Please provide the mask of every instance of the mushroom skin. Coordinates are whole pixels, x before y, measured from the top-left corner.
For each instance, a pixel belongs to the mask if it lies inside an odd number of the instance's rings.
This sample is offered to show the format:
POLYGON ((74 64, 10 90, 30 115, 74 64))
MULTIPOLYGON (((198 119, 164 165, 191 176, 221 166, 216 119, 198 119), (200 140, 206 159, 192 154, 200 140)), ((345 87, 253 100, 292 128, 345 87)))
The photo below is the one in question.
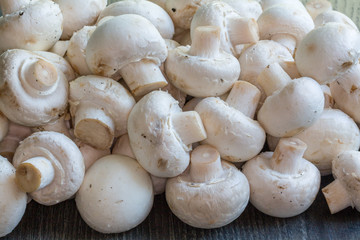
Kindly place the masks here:
POLYGON ((15 1, 11 0, 2 0, 0 4, 0 8, 2 15, 6 15, 19 10, 30 4, 32 0, 19 0, 15 1))
POLYGON ((306 148, 306 144, 295 138, 282 138, 274 152, 264 152, 247 162, 243 166, 243 172, 249 181, 250 187, 250 202, 260 211, 271 216, 285 218, 295 216, 300 214, 308 209, 315 199, 320 187, 320 174, 318 169, 310 162, 303 158, 303 154, 306 148))
POLYGON ((34 133, 22 141, 16 150, 13 159, 13 164, 16 169, 16 181, 18 185, 23 191, 28 192, 32 199, 43 205, 50 206, 66 200, 73 196, 79 189, 84 177, 85 172, 83 156, 74 142, 63 134, 57 132, 45 131, 34 133))
POLYGON ((60 8, 63 15, 63 29, 61 37, 62 40, 69 40, 75 31, 77 31, 86 26, 94 25, 100 14, 105 8, 107 4, 107 0, 79 0, 75 1, 71 0, 54 0, 54 2, 58 4, 60 8))
POLYGON ((174 25, 171 18, 165 10, 156 4, 150 1, 142 0, 123 0, 118 2, 115 2, 109 5, 103 10, 99 16, 98 21, 107 16, 118 16, 124 14, 137 14, 142 16, 149 20, 158 30, 161 35, 164 39, 172 39, 174 34, 174 25))
POLYGON ((77 208, 82 218, 90 227, 99 232, 104 233, 120 233, 132 229, 141 223, 148 215, 153 205, 153 190, 151 180, 149 174, 133 159, 126 156, 118 155, 108 155, 98 160, 88 169, 83 182, 75 198, 77 208))
POLYGON ((230 90, 234 82, 238 80, 240 73, 240 65, 237 59, 232 55, 220 49, 220 28, 215 26, 201 26, 195 29, 191 46, 181 46, 169 51, 165 64, 166 74, 169 79, 169 81, 182 91, 194 97, 202 97, 219 96, 230 90))
POLYGON ((0 237, 4 237, 12 232, 18 224, 22 218, 25 212, 27 204, 27 194, 19 189, 15 182, 15 169, 11 163, 6 159, 0 156, 0 190, 1 194, 0 207, 1 211, 0 226, 0 237))
POLYGON ((13 12, 0 17, 0 53, 1 53, 9 49, 22 49, 34 51, 35 50, 40 50, 45 51, 49 49, 59 40, 62 33, 62 28, 63 16, 59 7, 59 5, 49 0, 38 0, 34 1, 30 1, 30 4, 27 4, 13 12), (21 32, 21 37, 18 36, 21 32))
POLYGON ((140 15, 132 14, 124 14, 110 19, 98 26, 90 37, 86 49, 86 60, 90 70, 96 75, 108 77, 118 77, 119 73, 126 82, 134 96, 142 96, 151 91, 165 86, 167 82, 160 70, 159 67, 165 60, 167 56, 167 48, 164 40, 153 24, 148 20, 140 15))
POLYGON ((150 173, 158 177, 173 177, 178 175, 186 169, 189 163, 190 158, 191 144, 206 139, 206 133, 199 115, 195 111, 183 112, 179 106, 177 101, 168 93, 161 91, 152 91, 137 102, 131 112, 128 119, 128 131, 131 147, 138 162, 150 173))
POLYGON ((35 127, 43 125, 55 120, 64 113, 67 107, 68 91, 68 81, 63 73, 58 70, 56 66, 46 59, 35 53, 25 50, 15 49, 4 52, 0 57, 0 109, 6 116, 9 120, 18 124, 31 127, 35 127))
MULTIPOLYGON (((305 4, 305 7, 314 21, 315 21, 316 17, 321 14, 327 11, 332 11, 332 3, 326 0, 311 0, 305 4)), ((316 23, 315 24, 316 26, 316 23)))
POLYGON ((295 61, 300 74, 303 76, 314 78, 320 84, 327 84, 332 82, 339 78, 351 68, 358 63, 358 57, 360 49, 360 35, 358 31, 344 23, 330 22, 317 28, 316 28, 307 34, 300 43, 295 54, 295 61), (327 40, 332 39, 332 42, 327 40))
POLYGON ((332 162, 332 172, 335 179, 334 181, 322 189, 322 193, 324 194, 325 198, 330 210, 331 214, 334 214, 350 206, 353 208, 355 207, 357 211, 360 211, 359 181, 358 181, 360 174, 360 152, 356 151, 344 151, 334 158, 332 162))
POLYGON ((244 174, 232 164, 225 161, 221 161, 219 152, 214 148, 209 145, 201 145, 192 151, 190 166, 185 172, 176 177, 169 179, 166 185, 166 200, 171 210, 180 220, 193 227, 209 229, 222 227, 230 223, 239 217, 247 205, 249 200, 250 191, 248 182, 244 174))
POLYGON ((329 22, 337 22, 346 24, 353 28, 357 31, 359 31, 356 25, 349 17, 342 13, 338 11, 334 10, 329 10, 319 14, 314 20, 315 27, 318 27, 323 25, 329 22))
POLYGON ((69 99, 70 107, 70 111, 74 124, 74 135, 85 143, 102 150, 111 148, 114 138, 119 136, 127 132, 127 125, 126 125, 129 114, 135 103, 134 99, 128 91, 119 83, 110 78, 92 75, 82 76, 70 83, 70 94, 69 99))
POLYGON ((0 112, 0 145, 1 143, 7 135, 9 131, 9 125, 10 125, 9 121, 4 114, 0 112))

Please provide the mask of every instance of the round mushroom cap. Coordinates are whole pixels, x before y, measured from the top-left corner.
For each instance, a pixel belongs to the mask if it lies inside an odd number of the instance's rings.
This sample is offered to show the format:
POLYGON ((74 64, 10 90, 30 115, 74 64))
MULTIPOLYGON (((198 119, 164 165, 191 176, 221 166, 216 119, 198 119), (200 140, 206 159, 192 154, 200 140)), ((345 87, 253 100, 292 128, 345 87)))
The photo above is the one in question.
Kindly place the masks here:
POLYGON ((253 119, 249 118, 239 111, 231 107, 225 102, 218 98, 212 97, 208 97, 199 102, 195 107, 195 111, 199 113, 205 128, 207 134, 207 138, 203 142, 213 146, 219 151, 221 158, 233 162, 241 162, 246 161, 256 156, 263 148, 266 138, 265 132, 259 123, 253 119))
POLYGON ((318 167, 322 175, 326 175, 331 174, 331 163, 334 158, 343 151, 354 150, 358 150, 360 146, 360 131, 356 124, 348 115, 337 109, 331 109, 329 108, 324 110, 319 119, 311 126, 295 136, 293 136, 303 141, 308 146, 304 154, 304 158, 308 160, 318 167))
POLYGON ((234 165, 222 160, 223 175, 209 182, 199 183, 192 181, 191 177, 188 170, 179 176, 167 180, 165 192, 166 196, 166 200, 172 212, 185 223, 197 228, 204 228, 206 229, 222 227, 230 223, 239 217, 244 210, 248 203, 250 191, 248 182, 244 174, 239 171, 234 165))
POLYGON ((1 194, 0 207, 1 211, 0 226, 0 237, 3 237, 12 232, 18 224, 22 218, 24 214, 27 204, 27 194, 19 189, 15 182, 15 169, 11 163, 7 159, 0 156, 0 190, 1 194))
POLYGON ((96 161, 87 171, 83 182, 77 194, 75 199, 78 211, 83 219, 89 226, 97 231, 104 233, 120 233, 132 229, 141 223, 148 215, 153 205, 153 197, 154 199, 152 184, 149 174, 133 159, 122 155, 108 155, 96 161))
POLYGON ((321 84, 325 84, 333 82, 358 62, 358 57, 360 49, 360 33, 353 28, 343 23, 330 22, 313 30, 305 36, 299 45, 295 54, 295 59, 298 70, 301 75, 313 78, 321 84))
POLYGON ((140 15, 144 17, 150 21, 157 29, 163 38, 168 39, 172 39, 174 32, 174 25, 171 18, 165 10, 156 4, 149 1, 141 0, 124 0, 117 2, 115 2, 107 6, 101 13, 98 19, 98 21, 107 16, 117 16, 125 14, 135 14, 140 15))
POLYGON ((16 150, 13 159, 13 164, 16 168, 23 162, 31 158, 38 157, 44 157, 50 161, 54 169, 55 175, 53 181, 45 187, 30 193, 30 196, 37 202, 44 205, 53 205, 66 200, 73 196, 79 189, 84 177, 85 170, 83 157, 79 149, 71 139, 60 133, 47 131, 34 133, 22 141, 16 150))
POLYGON ((42 50, 45 51, 49 49, 59 40, 62 33, 62 27, 63 17, 59 5, 49 0, 37 0, 17 11, 6 15, 0 18, 0 53, 10 49, 42 50))
POLYGON ((140 101, 136 103, 128 118, 128 133, 131 147, 139 163, 151 174, 160 177, 173 177, 178 175, 186 169, 189 163, 190 158, 189 154, 191 147, 184 144, 179 138, 172 125, 171 116, 182 111, 177 102, 170 94, 162 91, 153 91, 143 97, 140 101))
POLYGON ((345 187, 352 201, 352 206, 356 208, 360 212, 360 191, 359 193, 360 185, 359 179, 360 177, 360 151, 345 151, 340 153, 337 157, 333 159, 332 164, 332 171, 334 178, 339 180, 343 187, 345 187))
POLYGON ((127 132, 127 120, 131 110, 135 104, 135 100, 127 89, 117 82, 112 79, 104 77, 92 75, 82 76, 70 83, 70 96, 69 94, 70 112, 73 117, 78 109, 84 103, 88 102, 94 104, 105 111, 106 115, 111 116, 115 125, 115 131, 114 136, 117 137, 127 132))
POLYGON ((299 163, 300 170, 294 175, 285 174, 272 170, 270 166, 270 160, 274 152, 265 152, 249 161, 247 161, 243 167, 243 172, 249 181, 250 187, 250 202, 260 211, 270 216, 286 218, 298 215, 308 209, 315 199, 319 190, 321 177, 318 169, 311 163, 304 159, 300 165, 299 163))
POLYGON ((250 18, 254 18, 256 21, 262 12, 262 8, 259 2, 260 1, 254 0, 221 0, 226 3, 232 7, 243 17, 250 18))
POLYGON ((219 96, 230 90, 234 82, 238 80, 240 73, 240 65, 237 59, 232 55, 221 50, 217 56, 208 58, 209 57, 194 56, 189 53, 191 46, 181 46, 169 51, 167 59, 165 63, 166 74, 173 85, 189 95, 196 97, 202 97, 219 96))
POLYGON ((349 17, 342 13, 338 11, 334 10, 327 10, 329 11, 325 11, 319 14, 314 20, 315 27, 318 27, 323 25, 329 22, 337 22, 346 24, 352 27, 356 30, 358 31, 358 29, 356 25, 349 17))
POLYGON ((63 15, 63 31, 60 39, 66 40, 70 39, 74 32, 79 30, 85 26, 94 25, 98 17, 102 10, 104 10, 107 4, 107 0, 75 0, 77 1, 69 0, 54 0, 55 3, 59 4, 59 6, 63 15))
POLYGON ((63 73, 56 68, 51 62, 37 54, 26 50, 15 49, 4 52, 0 57, 0 109, 10 121, 26 126, 33 127, 44 125, 62 116, 66 110, 68 95, 68 81, 63 73), (28 83, 28 79, 40 77, 48 81, 45 85, 49 84, 46 90, 40 90, 28 83), (40 63, 35 74, 31 72, 31 68, 35 63, 40 63))
POLYGON ((298 0, 261 0, 260 3, 262 7, 263 11, 265 11, 267 9, 276 5, 290 4, 295 7, 297 8, 304 9, 306 12, 306 9, 302 2, 298 0))
POLYGON ((130 14, 124 14, 111 19, 98 26, 89 39, 86 49, 86 60, 90 70, 95 74, 110 77, 118 72, 121 68, 130 63, 137 62, 143 59, 146 59, 155 63, 159 66, 167 58, 167 50, 165 42, 158 31, 150 21, 140 15, 130 14))
POLYGON ((268 96, 258 112, 257 117, 259 122, 263 127, 267 133, 275 137, 291 137, 309 127, 320 117, 324 107, 324 94, 319 84, 314 80, 303 76, 302 78, 294 79, 282 89, 275 92, 270 96, 268 96))

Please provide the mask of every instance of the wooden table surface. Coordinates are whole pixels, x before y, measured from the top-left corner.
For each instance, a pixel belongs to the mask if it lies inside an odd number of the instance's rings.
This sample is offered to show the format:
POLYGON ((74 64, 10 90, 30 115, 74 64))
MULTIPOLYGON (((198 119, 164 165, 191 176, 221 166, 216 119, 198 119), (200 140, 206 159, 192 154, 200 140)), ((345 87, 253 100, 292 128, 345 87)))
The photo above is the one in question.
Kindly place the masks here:
MULTIPOLYGON (((171 213, 166 203, 164 194, 155 197, 153 209, 147 219, 137 227, 125 233, 107 235, 98 233, 87 226, 78 213, 73 199, 50 207, 42 206, 33 201, 28 204, 25 215, 20 223, 12 233, 1 239, 62 239, 66 240, 73 239, 185 239, 306 239, 360 239, 360 213, 350 208, 334 215, 330 214, 323 195, 319 193, 312 206, 304 213, 296 217, 284 219, 270 217, 260 212, 249 204, 242 215, 234 222, 222 228, 209 230, 197 229, 183 223, 171 213)), ((350 17, 360 26, 360 0, 331 0, 333 7, 350 17)), ((332 181, 332 176, 322 177, 322 188, 332 181)))

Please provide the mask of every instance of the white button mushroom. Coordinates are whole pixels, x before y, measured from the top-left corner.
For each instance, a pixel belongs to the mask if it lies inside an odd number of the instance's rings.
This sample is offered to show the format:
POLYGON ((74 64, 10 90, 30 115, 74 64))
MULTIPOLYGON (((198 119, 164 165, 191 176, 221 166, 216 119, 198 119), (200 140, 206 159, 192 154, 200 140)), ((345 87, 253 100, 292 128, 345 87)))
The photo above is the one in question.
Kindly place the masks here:
POLYGON ((219 96, 230 90, 234 82, 237 81, 240 74, 240 65, 237 59, 232 55, 220 49, 220 28, 215 26, 201 26, 196 28, 193 37, 191 46, 181 46, 169 51, 168 57, 165 63, 166 74, 170 82, 178 88, 189 95, 196 97, 202 97, 219 96))
POLYGON ((194 39, 195 29, 200 26, 207 26, 211 25, 220 27, 221 31, 220 35, 221 43, 220 45, 223 50, 234 55, 236 54, 235 47, 240 44, 251 43, 256 43, 259 39, 259 31, 257 23, 255 19, 242 17, 238 12, 229 5, 224 2, 215 1, 211 1, 211 2, 200 6, 196 12, 192 20, 191 25, 191 38, 194 39))
POLYGON ((107 4, 107 0, 75 0, 77 1, 69 0, 54 0, 54 2, 58 4, 60 8, 63 15, 63 31, 60 39, 66 40, 70 39, 74 32, 79 30, 85 26, 96 24, 95 23, 98 17, 101 12, 105 8, 107 4))
POLYGON ((71 139, 60 133, 47 131, 34 133, 21 142, 14 155, 13 162, 16 169, 16 181, 19 187, 26 192, 29 192, 30 196, 37 202, 44 205, 53 205, 66 200, 73 196, 80 187, 83 180, 85 171, 83 158, 77 146, 71 139))
POLYGON ((337 22, 346 24, 353 28, 357 31, 359 31, 356 25, 349 17, 342 13, 338 11, 332 10, 328 10, 330 11, 326 11, 318 15, 314 20, 315 27, 318 27, 323 25, 329 22, 337 22))
POLYGON ((140 15, 144 17, 150 21, 158 30, 161 35, 164 39, 172 39, 174 32, 174 25, 171 18, 165 10, 156 4, 149 1, 141 0, 124 0, 115 2, 107 6, 101 13, 98 19, 98 21, 107 16, 118 16, 124 14, 135 14, 140 15))
POLYGON ((221 0, 226 3, 232 7, 242 16, 248 18, 254 18, 256 21, 262 12, 262 8, 258 0, 221 0))
POLYGON ((305 36, 298 46, 295 56, 296 64, 301 75, 313 78, 321 84, 325 84, 333 82, 343 74, 347 72, 351 67, 357 63, 360 50, 360 33, 356 30, 346 24, 333 22, 330 22, 313 30, 305 36))
POLYGON ((245 81, 236 82, 227 99, 226 102, 214 97, 209 97, 204 99, 195 106, 195 111, 198 112, 202 120, 208 137, 202 142, 214 146, 219 151, 222 159, 234 162, 239 162, 246 161, 256 156, 263 148, 265 141, 265 132, 258 122, 250 118, 254 115, 260 96, 260 92, 256 87, 245 81))
POLYGON ((0 108, 10 121, 27 126, 34 127, 46 124, 58 118, 64 113, 67 106, 68 90, 68 82, 65 76, 61 71, 57 70, 56 66, 49 61, 37 54, 24 50, 17 49, 4 52, 0 57, 0 108))
POLYGON ((359 183, 360 175, 360 152, 356 151, 344 151, 334 158, 332 164, 332 172, 335 180, 324 188, 322 190, 332 215, 350 206, 353 208, 355 207, 357 211, 360 211, 360 199, 358 187, 359 183))
POLYGON ((167 54, 167 50, 165 42, 158 31, 150 21, 140 15, 130 14, 125 14, 113 18, 105 22, 96 28, 89 40, 86 49, 86 60, 90 69, 94 74, 109 77, 115 75, 119 72, 129 87, 134 96, 141 96, 155 89, 158 89, 168 84, 159 68, 160 64, 165 61, 167 54))
POLYGON ((250 202, 260 211, 270 216, 286 218, 300 214, 308 209, 315 199, 320 187, 320 174, 317 168, 310 162, 303 158, 303 154, 306 148, 306 144, 295 138, 282 138, 274 152, 266 152, 261 154, 255 158, 245 163, 243 167, 243 172, 246 176, 250 185, 250 202))
MULTIPOLYGON (((120 137, 117 140, 114 145, 112 149, 112 154, 119 154, 123 155, 136 159, 136 158, 131 148, 128 134, 125 134, 120 137)), ((156 195, 164 193, 167 180, 167 178, 156 177, 156 176, 150 174, 150 175, 152 182, 154 193, 154 195, 156 195)))
POLYGON ((110 155, 100 159, 94 163, 86 173, 84 180, 75 198, 77 208, 82 218, 89 226, 97 231, 104 233, 120 233, 132 229, 141 223, 148 215, 153 205, 153 191, 150 176, 135 160, 125 156, 117 155, 110 155))
POLYGON ((166 186, 166 200, 172 212, 184 222, 194 227, 208 229, 221 227, 230 223, 239 217, 244 210, 248 203, 250 193, 249 184, 245 176, 232 164, 225 161, 221 161, 219 152, 215 148, 208 145, 201 145, 195 149, 191 154, 191 160, 189 169, 179 176, 169 179, 166 186))
POLYGON ((74 133, 77 138, 90 145, 100 149, 107 149, 111 147, 114 138, 126 133, 127 129, 126 123, 130 112, 135 103, 134 99, 128 91, 119 83, 109 78, 92 75, 87 76, 83 76, 70 83, 70 94, 69 99, 70 107, 70 111, 74 124, 74 133))
POLYGON ((312 19, 316 19, 317 16, 322 13, 327 11, 331 11, 332 9, 332 3, 326 0, 309 0, 305 5, 306 10, 307 10, 312 18, 312 19))
POLYGON ((292 80, 281 67, 278 63, 273 63, 263 70, 263 71, 258 78, 258 82, 262 87, 268 97, 266 98, 257 115, 258 120, 268 134, 277 137, 290 137, 309 127, 320 117, 324 107, 324 95, 320 86, 316 81, 310 78, 306 77, 299 78, 292 80))
POLYGON ((199 115, 195 111, 183 112, 174 98, 168 93, 161 91, 153 91, 143 97, 140 101, 136 103, 128 118, 128 131, 131 147, 139 163, 151 174, 160 177, 173 177, 178 175, 186 169, 189 163, 190 156, 191 144, 206 139, 206 133, 199 115))
POLYGON ((11 163, 4 158, 0 156, 0 207, 1 211, 0 226, 0 237, 3 237, 12 232, 18 224, 22 218, 24 214, 26 208, 27 202, 27 196, 25 192, 21 191, 18 187, 15 182, 15 169, 11 163))
MULTIPOLYGON (((48 50, 58 41, 62 33, 62 27, 63 17, 58 5, 52 1, 48 0, 37 0, 35 1, 29 1, 29 3, 11 13, 0 17, 0 53, 1 53, 9 49, 14 49, 19 48, 29 50, 48 50)), ((9 3, 7 2, 17 2, 13 0, 1 0, 0 5, 9 3)))

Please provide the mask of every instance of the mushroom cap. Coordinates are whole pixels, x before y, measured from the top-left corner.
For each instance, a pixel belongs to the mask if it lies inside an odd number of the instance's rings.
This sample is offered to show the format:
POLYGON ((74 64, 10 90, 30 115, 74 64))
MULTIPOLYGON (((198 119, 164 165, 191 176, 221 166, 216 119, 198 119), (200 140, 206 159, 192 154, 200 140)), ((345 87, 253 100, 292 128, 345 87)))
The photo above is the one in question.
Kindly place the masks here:
POLYGON ((91 72, 87 64, 86 59, 86 52, 85 50, 91 35, 95 30, 97 26, 84 26, 83 28, 73 34, 69 41, 69 44, 66 56, 74 70, 82 76, 91 74, 91 72))
MULTIPOLYGON (((17 49, 5 51, 0 57, 0 109, 7 117, 10 120, 21 125, 32 127, 36 127, 50 122, 56 119, 64 113, 67 107, 68 91, 68 82, 64 74, 60 71, 55 71, 57 74, 57 78, 54 84, 46 91, 40 91, 32 87, 26 82, 30 75, 26 75, 31 65, 40 60, 47 64, 47 67, 52 67, 57 68, 52 63, 39 55, 29 51, 17 49)), ((44 70, 47 71, 46 67, 44 70)))
POLYGON ((297 8, 304 9, 306 12, 306 9, 302 2, 298 0, 261 0, 260 3, 262 7, 263 11, 265 11, 267 9, 276 5, 290 4, 297 8))
POLYGON ((220 96, 230 90, 234 82, 238 80, 240 73, 240 65, 237 59, 232 55, 221 50, 215 57, 207 58, 209 57, 194 56, 189 53, 190 49, 190 46, 180 46, 169 51, 167 59, 165 63, 166 74, 173 85, 189 95, 196 97, 220 96))
POLYGON ((179 176, 167 180, 165 193, 167 202, 172 212, 185 223, 198 228, 218 228, 226 225, 238 218, 248 204, 250 191, 248 182, 244 174, 239 171, 234 165, 222 160, 223 175, 219 178, 217 178, 210 182, 200 183, 193 182, 189 174, 189 169, 179 176))
POLYGON ((83 219, 89 226, 97 231, 104 233, 120 233, 132 229, 142 222, 148 215, 153 205, 153 192, 152 183, 149 175, 134 159, 120 155, 108 155, 96 161, 87 171, 83 182, 77 194, 75 199, 78 211, 83 219))
POLYGON ((157 29, 163 38, 168 39, 172 39, 174 32, 174 25, 171 18, 165 10, 156 4, 149 1, 141 0, 124 0, 112 3, 105 8, 101 13, 98 19, 98 21, 107 16, 116 16, 124 14, 135 14, 140 15, 144 17, 150 21, 157 29))
POLYGON ((18 224, 22 218, 24 214, 26 208, 27 202, 27 194, 19 189, 15 182, 15 169, 11 163, 7 159, 0 156, 0 190, 1 194, 0 207, 1 211, 0 226, 0 237, 3 237, 12 232, 18 224))
POLYGON ((6 15, 0 18, 0 53, 10 49, 42 50, 45 51, 49 49, 59 40, 62 33, 62 27, 63 17, 59 6, 52 1, 48 0, 37 0, 17 11, 6 15))
POLYGON ((250 18, 254 18, 256 21, 262 12, 262 8, 259 2, 260 1, 254 0, 221 0, 226 3, 232 7, 243 17, 250 18))
POLYGON ((63 15, 63 31, 60 39, 66 40, 70 39, 74 32, 79 30, 85 26, 89 26, 95 24, 98 17, 101 12, 105 8, 107 4, 107 0, 75 0, 77 1, 69 0, 54 0, 54 2, 58 4, 60 8, 63 15))
POLYGON ((352 27, 356 30, 358 31, 358 29, 356 25, 349 17, 342 13, 338 11, 334 10, 329 10, 323 12, 318 15, 317 16, 314 20, 315 27, 318 27, 323 25, 329 22, 337 22, 346 24, 352 27))
POLYGON ((358 150, 360 146, 360 133, 359 129, 353 120, 348 115, 337 109, 324 109, 324 110, 319 119, 311 126, 300 133, 294 136, 306 143, 308 147, 304 154, 304 158, 308 160, 318 167, 322 175, 331 174, 331 161, 339 154, 344 151, 351 150, 358 150))
POLYGON ((251 83, 257 86, 259 85, 256 80, 261 72, 269 65, 276 62, 282 63, 287 62, 293 62, 294 60, 291 54, 286 47, 274 41, 270 40, 261 40, 256 43, 251 45, 242 52, 239 58, 241 68, 240 79, 251 83))
POLYGON ((274 152, 265 152, 249 161, 247 161, 243 167, 243 172, 246 176, 250 185, 250 202, 260 211, 271 216, 278 217, 290 217, 298 215, 308 209, 315 199, 320 187, 320 174, 317 168, 311 163, 305 159, 304 159, 298 172, 293 175, 283 174, 279 172, 272 170, 270 166, 270 159, 274 152))
POLYGON ((115 125, 115 137, 119 136, 127 132, 127 120, 131 110, 135 104, 135 101, 129 91, 119 83, 109 78, 92 75, 82 76, 70 83, 70 96, 69 94, 70 112, 72 116, 74 116, 78 108, 83 103, 91 102, 103 110, 106 114, 112 118, 115 125))
POLYGON ((345 151, 339 154, 337 157, 333 159, 332 164, 332 171, 334 178, 340 180, 341 184, 346 188, 348 194, 349 194, 352 201, 352 206, 356 208, 360 212, 360 191, 359 193, 360 185, 359 179, 360 177, 360 152, 352 150, 353 151, 345 151))
POLYGON ((321 84, 325 84, 330 83, 349 70, 352 66, 358 62, 358 57, 360 49, 360 33, 348 25, 342 23, 330 22, 313 30, 305 36, 299 45, 295 54, 296 65, 301 75, 313 78, 321 84))
POLYGON ((143 97, 140 101, 136 103, 128 118, 128 133, 131 147, 139 163, 151 174, 160 177, 173 177, 178 175, 186 169, 189 163, 190 158, 189 154, 191 147, 184 144, 178 137, 171 123, 171 115, 182 111, 177 102, 170 94, 162 91, 153 91, 143 97))
POLYGON ((320 117, 324 107, 324 95, 320 86, 314 79, 303 77, 293 80, 283 88, 275 92, 270 96, 268 96, 258 112, 257 117, 259 122, 263 127, 267 133, 275 137, 290 137, 309 127, 320 117))
POLYGON ((55 171, 55 175, 53 180, 50 184, 43 188, 30 193, 30 196, 37 202, 44 205, 53 205, 66 200, 73 196, 77 191, 79 189, 84 177, 85 170, 83 157, 79 149, 71 139, 60 133, 47 131, 34 133, 22 141, 16 150, 13 159, 13 164, 16 168, 23 162, 34 157, 44 157, 50 161, 55 171))
POLYGON ((140 15, 130 14, 125 14, 113 18, 109 20, 97 27, 89 39, 86 49, 86 60, 90 70, 95 74, 110 77, 127 64, 145 59, 155 62, 159 66, 167 58, 167 50, 165 42, 158 31, 150 21, 140 15))
POLYGON ((314 23, 311 17, 307 11, 303 8, 299 8, 291 3, 276 4, 266 9, 259 17, 257 21, 259 27, 260 39, 271 39, 272 36, 278 34, 288 34, 294 37, 298 44, 304 37, 304 36, 314 28, 314 23))
POLYGON ((219 151, 221 158, 233 162, 239 162, 246 161, 256 156, 263 148, 266 138, 265 132, 258 122, 246 116, 242 113, 234 108, 230 107, 227 103, 218 98, 212 97, 208 97, 199 102, 195 107, 195 111, 199 113, 205 128, 207 134, 207 138, 203 142, 213 146, 219 151))

